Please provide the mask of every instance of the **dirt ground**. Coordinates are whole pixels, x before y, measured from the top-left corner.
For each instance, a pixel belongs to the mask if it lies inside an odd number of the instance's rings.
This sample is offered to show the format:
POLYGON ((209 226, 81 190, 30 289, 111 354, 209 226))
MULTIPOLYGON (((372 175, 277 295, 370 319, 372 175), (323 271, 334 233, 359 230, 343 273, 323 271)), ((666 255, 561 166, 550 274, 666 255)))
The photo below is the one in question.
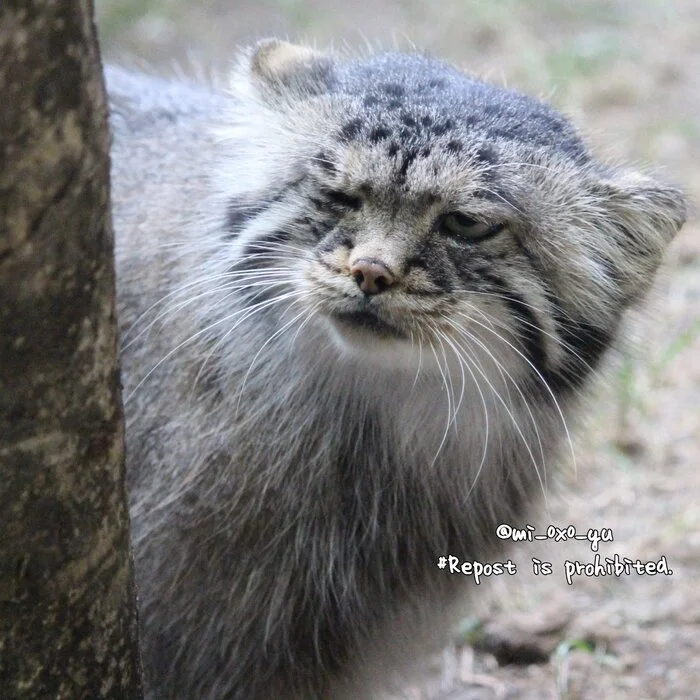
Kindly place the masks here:
POLYGON ((565 561, 591 562, 596 555, 588 542, 560 541, 514 544, 511 555, 519 574, 483 580, 477 605, 467 612, 454 647, 445 650, 422 681, 406 689, 405 696, 415 699, 643 699, 700 698, 700 221, 700 0, 609 1, 543 0, 536 2, 454 0, 438 3, 380 0, 354 2, 285 0, 262 2, 155 0, 97 0, 104 55, 109 59, 157 66, 225 70, 238 44, 273 35, 334 45, 404 47, 412 43, 480 75, 546 97, 570 115, 607 159, 647 167, 684 187, 691 202, 691 218, 672 248, 645 320, 629 325, 630 346, 618 355, 591 406, 591 421, 576 432, 576 465, 563 463, 558 484, 550 489, 544 515, 531 523, 542 533, 548 524, 612 530, 614 541, 599 543, 600 558, 619 556, 648 561, 667 560, 668 575, 576 576, 570 586, 565 579, 565 561), (532 575, 532 557, 552 563, 552 575, 532 575))

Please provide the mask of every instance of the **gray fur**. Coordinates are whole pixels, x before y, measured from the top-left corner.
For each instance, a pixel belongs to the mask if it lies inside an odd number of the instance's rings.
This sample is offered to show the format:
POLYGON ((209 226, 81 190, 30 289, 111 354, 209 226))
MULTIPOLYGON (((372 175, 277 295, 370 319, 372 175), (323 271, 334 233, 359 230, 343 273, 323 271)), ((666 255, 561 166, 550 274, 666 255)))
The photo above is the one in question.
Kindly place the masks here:
POLYGON ((481 83, 437 61, 414 55, 384 54, 350 61, 272 40, 243 54, 229 93, 111 70, 107 76, 112 105, 114 205, 133 531, 149 698, 255 698, 373 697, 376 677, 388 682, 414 640, 419 647, 460 598, 464 584, 435 566, 441 554, 485 561, 499 553, 493 529, 501 522, 520 523, 536 502, 567 439, 566 426, 591 375, 614 340, 625 308, 643 297, 668 243, 684 220, 684 201, 677 189, 596 163, 569 123, 553 109, 521 94, 481 83), (398 280, 387 292, 363 296, 349 269, 359 258, 380 261, 398 280), (454 236, 444 221, 455 210, 479 223, 454 236))

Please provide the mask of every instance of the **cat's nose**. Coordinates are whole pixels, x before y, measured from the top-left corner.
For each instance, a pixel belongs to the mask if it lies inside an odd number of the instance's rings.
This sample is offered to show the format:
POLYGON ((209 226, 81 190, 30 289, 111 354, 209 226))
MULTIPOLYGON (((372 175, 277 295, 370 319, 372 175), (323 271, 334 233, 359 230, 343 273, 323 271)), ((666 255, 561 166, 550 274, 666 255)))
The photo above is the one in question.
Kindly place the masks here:
POLYGON ((387 267, 382 261, 375 259, 368 259, 362 258, 355 261, 352 265, 350 271, 353 277, 360 288, 365 294, 378 294, 384 292, 394 284, 395 278, 387 267))

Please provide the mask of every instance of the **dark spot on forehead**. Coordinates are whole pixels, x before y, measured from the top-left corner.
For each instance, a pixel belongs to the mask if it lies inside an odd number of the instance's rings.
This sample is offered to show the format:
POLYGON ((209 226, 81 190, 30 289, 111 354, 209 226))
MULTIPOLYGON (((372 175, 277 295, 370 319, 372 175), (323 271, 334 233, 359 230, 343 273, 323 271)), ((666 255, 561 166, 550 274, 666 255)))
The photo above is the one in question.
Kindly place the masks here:
POLYGON ((440 78, 434 78, 428 81, 428 87, 435 89, 436 88, 444 88, 446 83, 444 79, 440 78))
POLYGON ((414 149, 409 149, 404 152, 401 164, 397 172, 396 179, 398 183, 404 183, 406 178, 407 171, 412 162, 416 159, 417 155, 417 151, 414 149))
POLYGON ((432 127, 432 133, 436 136, 441 136, 454 128, 454 123, 451 119, 447 119, 441 122, 435 123, 432 127))
POLYGON ((348 141, 356 139, 362 128, 362 119, 356 118, 343 125, 340 132, 340 136, 343 140, 348 141))
POLYGON ((379 100, 376 96, 372 95, 368 95, 364 98, 363 102, 364 106, 368 107, 372 107, 377 105, 379 101, 379 100))
POLYGON ((430 126, 433 122, 432 118, 428 115, 421 117, 421 124, 426 127, 430 126))
POLYGON ((476 151, 475 156, 478 162, 486 166, 481 172, 484 182, 488 184, 490 188, 499 191, 500 195, 500 189, 497 183, 496 173, 496 167, 498 164, 498 155, 495 149, 491 146, 483 143, 476 151))
POLYGON ((369 138, 370 142, 375 143, 386 139, 390 136, 390 132, 387 128, 383 127, 376 127, 369 133, 369 138))
POLYGON ((492 169, 481 173, 483 188, 477 188, 470 194, 475 198, 500 203, 505 203, 509 205, 515 210, 519 210, 518 202, 511 192, 505 189, 497 180, 492 169))
POLYGON ((335 165, 324 151, 321 151, 316 154, 315 159, 318 164, 328 173, 331 175, 335 173, 336 169, 335 165))
POLYGON ((387 107, 392 110, 401 108, 403 104, 402 100, 397 98, 393 98, 388 102, 387 107))
POLYGON ((520 140, 520 136, 518 133, 517 128, 511 128, 493 128, 488 131, 488 136, 493 139, 500 138, 506 140, 520 140))
POLYGON ((446 150, 453 154, 457 154, 463 150, 463 145, 460 141, 452 139, 448 142, 446 146, 446 150))
POLYGON ((419 155, 424 158, 427 158, 431 153, 431 148, 428 146, 424 146, 420 151, 419 155))
POLYGON ((399 150, 399 146, 397 142, 393 141, 389 144, 387 151, 388 156, 391 157, 395 156, 396 154, 399 150))
POLYGON ((380 87, 387 95, 395 97, 399 97, 405 95, 405 88, 401 85, 397 83, 383 83, 380 87))
POLYGON ((402 123, 409 127, 415 127, 416 125, 416 120, 410 115, 406 113, 401 114, 401 119, 402 123))
POLYGON ((494 164, 498 162, 498 158, 496 152, 492 146, 486 144, 482 144, 476 152, 476 156, 479 161, 489 164, 494 164))

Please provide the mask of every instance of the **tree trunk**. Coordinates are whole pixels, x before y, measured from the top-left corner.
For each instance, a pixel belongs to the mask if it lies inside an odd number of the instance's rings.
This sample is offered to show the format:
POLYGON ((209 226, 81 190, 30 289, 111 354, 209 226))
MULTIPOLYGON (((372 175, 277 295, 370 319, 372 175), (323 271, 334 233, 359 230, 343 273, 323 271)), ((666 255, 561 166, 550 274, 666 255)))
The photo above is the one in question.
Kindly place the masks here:
POLYGON ((128 535, 128 515, 124 481, 123 429, 114 309, 113 237, 109 209, 109 162, 105 96, 90 0, 2 0, 0 7, 0 337, 0 696, 7 698, 137 698, 141 696, 134 589, 128 535))

